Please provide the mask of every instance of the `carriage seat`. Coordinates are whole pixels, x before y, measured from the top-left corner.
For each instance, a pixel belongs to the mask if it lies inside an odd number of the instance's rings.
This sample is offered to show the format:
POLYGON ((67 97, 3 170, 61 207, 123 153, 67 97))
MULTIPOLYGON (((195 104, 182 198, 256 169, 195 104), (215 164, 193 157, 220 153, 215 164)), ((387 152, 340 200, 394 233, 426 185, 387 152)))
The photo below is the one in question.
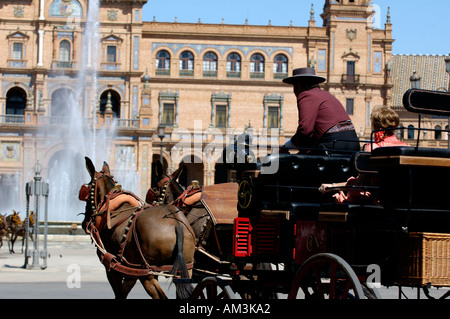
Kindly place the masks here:
POLYGON ((372 164, 377 166, 396 165, 427 166, 440 167, 450 167, 450 149, 413 147, 402 146, 400 147, 383 147, 374 149, 371 156, 372 164))
POLYGON ((280 184, 285 185, 290 185, 319 186, 325 182, 346 180, 352 173, 352 169, 351 158, 353 154, 337 154, 329 153, 325 155, 297 154, 288 154, 280 153, 267 155, 264 159, 262 163, 260 176, 263 181, 276 181, 280 184))
POLYGON ((255 200, 260 202, 263 207, 273 209, 284 209, 289 211, 292 216, 296 216, 310 220, 314 220, 319 210, 319 203, 332 200, 331 196, 326 196, 318 191, 318 189, 322 183, 329 183, 347 180, 354 172, 354 166, 351 161, 352 154, 329 154, 325 155, 301 154, 287 154, 281 153, 266 156, 262 164, 261 171, 256 179, 253 180, 256 194, 255 200))
POLYGON ((450 208, 450 197, 441 195, 450 193, 450 185, 447 177, 450 176, 450 150, 446 149, 430 148, 402 147, 384 147, 372 150, 371 163, 378 168, 380 181, 381 197, 382 204, 387 208, 400 209, 434 209, 443 210, 450 208))

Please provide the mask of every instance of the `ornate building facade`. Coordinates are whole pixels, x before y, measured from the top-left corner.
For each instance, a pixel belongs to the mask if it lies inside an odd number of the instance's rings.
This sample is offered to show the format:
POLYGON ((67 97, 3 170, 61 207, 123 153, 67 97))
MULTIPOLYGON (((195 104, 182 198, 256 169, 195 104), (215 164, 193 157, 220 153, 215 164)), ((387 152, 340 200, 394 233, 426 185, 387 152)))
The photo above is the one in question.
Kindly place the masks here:
POLYGON ((107 160, 117 177, 135 175, 131 185, 123 185, 143 197, 150 184, 155 162, 162 158, 166 169, 173 170, 183 161, 188 165, 182 180, 185 184, 196 178, 203 185, 229 181, 230 177, 221 162, 221 150, 246 128, 253 128, 257 156, 261 157, 294 134, 297 126, 297 108, 292 88, 280 81, 298 67, 313 66, 318 74, 328 79, 321 87, 329 91, 339 99, 350 115, 362 140, 370 136, 370 111, 375 105, 392 105, 392 24, 388 15, 383 29, 375 29, 372 24, 373 8, 370 0, 325 0, 319 23, 312 9, 307 26, 268 26, 215 24, 142 21, 142 9, 147 0, 100 1, 96 19, 89 21, 90 5, 95 0, 5 0, 0 3, 0 43, 4 53, 0 56, 0 163, 0 187, 3 197, 0 209, 17 206, 24 207, 24 186, 33 176, 37 160, 43 169, 41 174, 50 181, 50 189, 63 178, 54 172, 62 167, 61 162, 71 162, 68 179, 75 185, 74 193, 86 181, 83 156, 95 156, 95 165, 107 160), (93 155, 81 148, 71 150, 73 136, 78 140, 95 140, 93 155), (97 33, 89 33, 96 45, 85 50, 86 32, 93 23, 97 33), (70 127, 74 119, 78 119, 79 130, 59 130, 70 127), (163 124, 165 128, 164 136, 158 136, 158 128, 163 124), (98 152, 101 143, 108 144, 107 149, 98 152))

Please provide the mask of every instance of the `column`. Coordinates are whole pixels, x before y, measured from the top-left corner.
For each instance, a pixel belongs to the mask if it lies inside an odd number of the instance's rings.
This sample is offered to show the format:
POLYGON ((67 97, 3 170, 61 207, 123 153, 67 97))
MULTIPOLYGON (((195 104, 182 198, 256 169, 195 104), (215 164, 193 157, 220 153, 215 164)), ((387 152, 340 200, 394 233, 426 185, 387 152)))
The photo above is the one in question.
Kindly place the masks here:
POLYGON ((45 1, 46 0, 40 0, 40 13, 39 20, 43 20, 45 19, 44 15, 45 1))
POLYGON ((38 57, 38 62, 37 66, 43 66, 43 44, 44 30, 40 30, 38 31, 39 35, 39 40, 38 57))

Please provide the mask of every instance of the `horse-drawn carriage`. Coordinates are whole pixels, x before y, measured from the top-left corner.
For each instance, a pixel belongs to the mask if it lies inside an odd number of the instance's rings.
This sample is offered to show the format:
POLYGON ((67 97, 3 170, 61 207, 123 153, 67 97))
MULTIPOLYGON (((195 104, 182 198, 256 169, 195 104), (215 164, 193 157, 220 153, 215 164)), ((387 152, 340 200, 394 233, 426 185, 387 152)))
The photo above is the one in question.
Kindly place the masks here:
MULTIPOLYGON (((385 147, 375 149, 371 152, 346 153, 338 150, 328 151, 303 150, 299 154, 276 153, 266 156, 262 162, 254 162, 247 140, 224 151, 229 167, 236 172, 237 183, 204 187, 201 193, 195 185, 183 190, 176 181, 179 171, 169 176, 162 176, 157 188, 148 191, 147 202, 157 206, 170 203, 178 207, 177 211, 169 211, 165 217, 181 211, 186 212, 186 219, 179 219, 186 229, 195 233, 195 248, 194 281, 199 282, 191 294, 191 298, 231 298, 236 293, 245 298, 272 298, 283 292, 289 298, 380 298, 376 288, 377 284, 388 286, 409 286, 423 288, 429 297, 428 287, 450 287, 450 201, 446 195, 450 190, 446 180, 450 175, 450 151, 445 149, 415 147, 385 147), (336 204, 331 195, 318 192, 320 184, 341 182, 359 174, 376 177, 377 183, 351 187, 362 192, 370 192, 378 199, 336 204)), ((450 93, 410 90, 404 95, 404 104, 408 111, 450 116, 450 93)), ((448 297, 449 291, 441 297, 448 297)))
MULTIPOLYGON (((205 291, 212 293, 206 286, 228 285, 242 296, 271 297, 274 292, 286 293, 289 298, 380 298, 376 285, 421 287, 429 297, 428 287, 450 287, 450 201, 446 195, 450 190, 447 179, 450 175, 450 151, 446 149, 411 147, 381 147, 369 152, 347 153, 338 151, 320 151, 310 150, 296 154, 270 154, 260 163, 245 161, 246 155, 252 158, 251 149, 246 149, 244 141, 233 158, 237 161, 229 165, 235 170, 239 187, 237 200, 238 216, 234 219, 231 257, 222 256, 223 260, 232 260, 227 280, 215 281, 209 278, 194 291, 194 296, 201 296, 205 291), (372 176, 375 184, 346 187, 373 194, 369 200, 363 197, 356 202, 337 204, 331 196, 318 191, 320 184, 341 182, 358 175, 372 176)), ((411 90, 404 95, 404 105, 409 111, 444 116, 450 115, 450 97, 448 93, 411 90)), ((449 291, 441 297, 450 296, 449 291)))

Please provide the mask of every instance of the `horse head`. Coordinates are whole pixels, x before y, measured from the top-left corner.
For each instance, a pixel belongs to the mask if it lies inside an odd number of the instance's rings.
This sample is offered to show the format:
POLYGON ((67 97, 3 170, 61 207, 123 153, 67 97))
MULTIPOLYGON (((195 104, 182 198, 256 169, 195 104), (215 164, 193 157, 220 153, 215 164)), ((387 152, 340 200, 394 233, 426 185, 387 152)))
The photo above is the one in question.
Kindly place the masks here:
POLYGON ((20 226, 22 223, 22 221, 19 215, 19 212, 17 212, 14 210, 13 209, 13 214, 11 216, 11 223, 16 226, 20 226))
POLYGON ((85 157, 86 167, 91 177, 90 182, 81 186, 79 193, 79 199, 82 201, 86 201, 85 217, 82 223, 82 227, 86 232, 86 226, 93 216, 97 215, 99 207, 102 203, 103 199, 116 185, 112 175, 111 175, 109 165, 105 162, 103 162, 103 166, 101 171, 97 172, 94 165, 91 160, 87 157, 85 157))
POLYGON ((156 173, 156 180, 158 180, 157 184, 155 188, 150 188, 147 193, 146 198, 146 202, 150 204, 168 204, 172 203, 183 193, 183 189, 177 181, 182 172, 184 168, 184 163, 181 163, 178 169, 174 173, 170 174, 164 174, 162 166, 160 162, 157 162, 156 173))

